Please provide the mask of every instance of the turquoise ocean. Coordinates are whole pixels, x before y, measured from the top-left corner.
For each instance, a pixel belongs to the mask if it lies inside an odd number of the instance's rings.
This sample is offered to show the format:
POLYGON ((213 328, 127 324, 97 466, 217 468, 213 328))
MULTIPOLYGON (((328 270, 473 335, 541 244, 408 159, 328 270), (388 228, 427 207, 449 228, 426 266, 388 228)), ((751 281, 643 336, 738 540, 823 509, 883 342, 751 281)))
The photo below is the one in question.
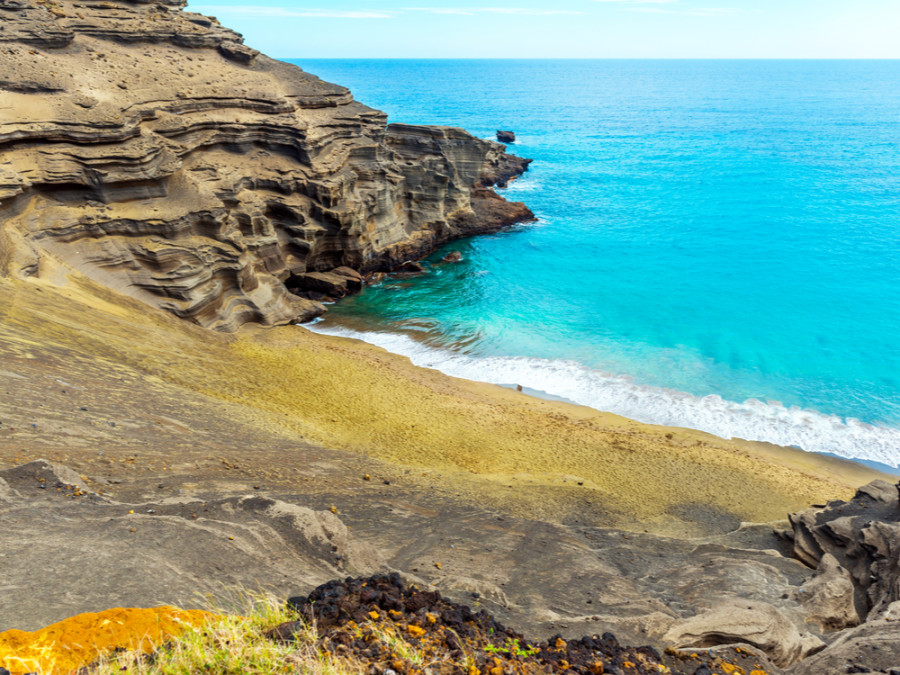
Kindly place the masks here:
POLYGON ((429 259, 434 264, 449 250, 461 250, 464 262, 433 266, 430 273, 414 279, 390 278, 334 306, 314 330, 361 338, 451 375, 532 389, 645 422, 701 429, 722 436, 766 441, 897 466, 900 461, 900 61, 514 61, 293 60, 304 69, 351 88, 358 100, 388 113, 392 122, 462 126, 479 137, 492 138, 497 129, 513 129, 519 137, 511 152, 535 159, 530 171, 503 193, 507 198, 527 202, 540 220, 506 232, 453 243, 429 259))

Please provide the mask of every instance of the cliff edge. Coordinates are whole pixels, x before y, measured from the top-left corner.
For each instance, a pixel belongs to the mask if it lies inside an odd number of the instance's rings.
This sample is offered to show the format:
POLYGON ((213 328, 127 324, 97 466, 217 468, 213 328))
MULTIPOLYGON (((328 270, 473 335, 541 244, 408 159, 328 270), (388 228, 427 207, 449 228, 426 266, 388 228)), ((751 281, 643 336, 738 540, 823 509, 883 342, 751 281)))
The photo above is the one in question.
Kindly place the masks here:
POLYGON ((288 291, 302 287, 302 274, 349 267, 361 273, 388 269, 458 237, 492 231, 533 217, 525 205, 506 202, 490 189, 526 171, 529 161, 505 154, 504 147, 453 128, 387 124, 387 115, 356 102, 348 91, 243 45, 241 36, 208 17, 186 12, 179 0, 150 3, 117 1, 0 0, 0 274, 17 277, 42 276, 53 258, 107 286, 209 328, 230 331, 249 321, 270 325, 309 319, 325 310, 321 304, 288 291))

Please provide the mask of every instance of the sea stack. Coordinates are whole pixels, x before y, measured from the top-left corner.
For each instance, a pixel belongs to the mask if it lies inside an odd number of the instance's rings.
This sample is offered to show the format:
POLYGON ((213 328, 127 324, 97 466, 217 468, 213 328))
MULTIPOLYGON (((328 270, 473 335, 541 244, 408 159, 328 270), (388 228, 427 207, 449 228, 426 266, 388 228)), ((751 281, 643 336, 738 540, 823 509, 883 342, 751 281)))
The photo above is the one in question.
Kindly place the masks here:
POLYGON ((512 131, 504 131, 498 130, 496 133, 497 140, 502 143, 506 143, 508 144, 516 142, 516 134, 512 131))
POLYGON ((19 0, 0 4, 0 73, 0 153, 0 274, 17 277, 38 276, 61 263, 101 283, 206 327, 232 332, 247 321, 270 325, 311 319, 325 310, 319 302, 289 291, 307 287, 298 278, 344 267, 362 275, 420 258, 457 237, 489 232, 533 217, 527 207, 498 198, 491 188, 525 171, 530 161, 505 154, 502 147, 454 128, 387 124, 387 115, 356 102, 349 91, 244 46, 240 35, 211 18, 184 11, 180 0, 148 4, 125 2, 79 3, 63 0, 50 4, 19 0))

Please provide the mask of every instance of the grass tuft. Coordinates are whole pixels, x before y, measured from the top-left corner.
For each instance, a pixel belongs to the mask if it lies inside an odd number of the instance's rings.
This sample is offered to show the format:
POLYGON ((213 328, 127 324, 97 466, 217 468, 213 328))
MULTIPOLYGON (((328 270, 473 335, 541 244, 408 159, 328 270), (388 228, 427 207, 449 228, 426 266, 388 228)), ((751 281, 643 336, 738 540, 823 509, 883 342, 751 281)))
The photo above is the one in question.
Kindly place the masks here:
POLYGON ((237 592, 225 603, 210 603, 214 617, 208 624, 190 628, 149 655, 139 652, 111 654, 101 658, 94 673, 98 675, 274 675, 279 673, 302 672, 311 675, 360 675, 366 670, 361 663, 321 654, 316 645, 317 634, 314 626, 306 626, 296 637, 296 643, 282 644, 265 637, 268 631, 285 622, 296 620, 297 616, 288 610, 283 601, 271 594, 237 592))

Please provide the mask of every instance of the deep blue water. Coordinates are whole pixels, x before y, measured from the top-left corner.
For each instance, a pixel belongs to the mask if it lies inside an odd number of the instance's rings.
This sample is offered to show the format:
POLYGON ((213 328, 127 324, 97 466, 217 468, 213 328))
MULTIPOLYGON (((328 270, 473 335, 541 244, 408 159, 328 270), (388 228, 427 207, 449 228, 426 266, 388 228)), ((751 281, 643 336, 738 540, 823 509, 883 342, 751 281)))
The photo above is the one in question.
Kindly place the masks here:
POLYGON ((327 80, 349 86, 358 100, 387 112, 393 122, 460 125, 479 137, 491 137, 496 129, 513 129, 519 136, 513 152, 535 159, 530 172, 506 192, 506 197, 527 202, 541 220, 535 224, 449 246, 464 252, 464 263, 437 266, 421 279, 389 280, 335 306, 317 329, 357 335, 454 375, 533 388, 644 421, 703 429, 725 437, 742 437, 898 464, 900 456, 900 61, 332 61, 298 59, 293 62, 327 80))

